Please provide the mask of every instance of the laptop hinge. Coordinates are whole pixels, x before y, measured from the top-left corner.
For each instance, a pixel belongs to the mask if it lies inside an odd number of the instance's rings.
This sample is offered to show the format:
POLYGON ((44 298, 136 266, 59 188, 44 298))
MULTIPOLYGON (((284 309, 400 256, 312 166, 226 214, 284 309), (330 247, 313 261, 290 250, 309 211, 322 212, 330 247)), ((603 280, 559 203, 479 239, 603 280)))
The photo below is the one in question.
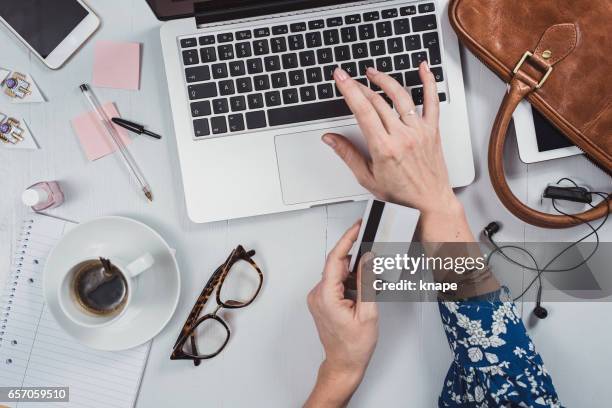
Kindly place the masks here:
POLYGON ((199 27, 204 24, 240 19, 304 9, 321 7, 343 3, 347 3, 347 0, 297 0, 275 1, 260 1, 229 0, 225 1, 204 1, 194 3, 194 7, 196 24, 199 27))

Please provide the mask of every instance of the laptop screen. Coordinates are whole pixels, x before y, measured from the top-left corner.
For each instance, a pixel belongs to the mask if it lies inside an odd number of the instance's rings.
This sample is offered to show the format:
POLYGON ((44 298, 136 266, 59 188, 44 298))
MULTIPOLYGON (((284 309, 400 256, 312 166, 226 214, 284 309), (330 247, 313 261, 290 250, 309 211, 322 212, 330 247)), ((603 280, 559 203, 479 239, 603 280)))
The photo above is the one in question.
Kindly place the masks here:
POLYGON ((235 19, 297 10, 353 2, 354 0, 260 0, 206 0, 202 1, 190 0, 147 0, 147 2, 158 19, 163 20, 169 20, 181 18, 191 17, 197 14, 202 19, 197 22, 202 23, 235 19))

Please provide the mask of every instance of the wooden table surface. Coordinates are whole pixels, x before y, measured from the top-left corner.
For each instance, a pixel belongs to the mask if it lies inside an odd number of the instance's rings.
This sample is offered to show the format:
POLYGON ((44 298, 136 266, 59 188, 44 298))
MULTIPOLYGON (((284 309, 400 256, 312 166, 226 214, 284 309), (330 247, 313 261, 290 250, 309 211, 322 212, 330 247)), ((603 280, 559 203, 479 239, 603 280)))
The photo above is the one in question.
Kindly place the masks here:
MULTIPOLYGON (((305 398, 313 384, 322 351, 304 300, 308 291, 320 277, 325 256, 342 232, 360 216, 364 203, 342 204, 283 214, 200 225, 190 222, 186 214, 160 48, 159 23, 143 0, 91 0, 91 4, 103 22, 101 28, 64 68, 51 72, 4 30, 0 31, 0 66, 31 74, 48 99, 44 104, 14 105, 0 97, 0 111, 25 119, 42 149, 35 151, 10 151, 0 148, 0 283, 8 274, 17 226, 28 210, 19 201, 24 187, 41 180, 60 180, 66 195, 66 203, 51 213, 81 222, 103 215, 122 215, 141 220, 160 232, 177 251, 183 282, 181 302, 170 324, 154 339, 137 407, 195 406, 216 407, 259 406, 280 407, 297 406, 305 398), (160 141, 137 136, 130 148, 156 193, 155 203, 146 203, 113 157, 87 162, 69 122, 86 108, 77 88, 80 83, 91 81, 94 43, 99 40, 135 41, 143 44, 141 90, 135 91, 97 89, 101 101, 114 101, 123 116, 136 119, 166 137, 160 141), (233 337, 223 354, 197 368, 185 362, 171 362, 168 357, 178 331, 207 277, 237 243, 258 250, 257 258, 267 274, 261 297, 249 309, 228 313, 233 337)), ((434 406, 451 359, 435 304, 391 303, 381 304, 381 339, 367 376, 351 405, 357 407, 434 406)), ((566 406, 597 407, 612 396, 608 381, 612 350, 608 345, 612 330, 607 318, 612 309, 611 303, 577 304, 547 304, 551 317, 529 328, 566 406)), ((468 53, 462 53, 477 177, 473 185, 456 191, 466 208, 473 231, 479 231, 493 219, 503 222, 500 241, 572 241, 585 234, 586 226, 553 232, 525 225, 506 211, 492 191, 486 168, 487 141, 494 116, 506 86, 468 53)), ((530 166, 520 163, 513 140, 506 151, 508 176, 514 192, 535 207, 545 185, 565 175, 587 181, 595 189, 609 190, 611 181, 580 156, 530 166)), ((612 225, 606 225, 600 234, 603 241, 612 241, 612 225)), ((524 307, 525 318, 532 308, 524 307)))

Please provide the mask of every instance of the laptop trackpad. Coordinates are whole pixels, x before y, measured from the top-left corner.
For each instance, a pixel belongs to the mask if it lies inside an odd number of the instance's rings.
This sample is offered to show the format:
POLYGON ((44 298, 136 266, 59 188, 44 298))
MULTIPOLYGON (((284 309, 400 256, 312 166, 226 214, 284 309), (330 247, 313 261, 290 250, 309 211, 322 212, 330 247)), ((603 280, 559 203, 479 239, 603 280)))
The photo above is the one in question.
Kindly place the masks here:
POLYGON ((279 169, 283 200, 287 205, 349 197, 369 193, 364 188, 360 186, 350 170, 334 151, 321 140, 322 135, 328 132, 342 134, 351 140, 362 152, 366 152, 365 143, 361 131, 355 124, 336 128, 278 135, 275 138, 276 152, 279 169))

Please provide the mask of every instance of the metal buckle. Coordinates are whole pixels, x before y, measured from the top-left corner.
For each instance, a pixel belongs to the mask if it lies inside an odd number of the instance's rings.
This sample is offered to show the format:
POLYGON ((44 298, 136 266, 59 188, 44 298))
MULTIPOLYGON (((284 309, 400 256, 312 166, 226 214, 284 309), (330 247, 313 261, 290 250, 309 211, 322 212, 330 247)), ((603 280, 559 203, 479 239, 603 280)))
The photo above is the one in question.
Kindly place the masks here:
MULTIPOLYGON (((519 70, 528 57, 532 57, 533 53, 529 51, 526 51, 518 63, 515 67, 513 71, 515 75, 519 70)), ((553 70, 553 66, 550 66, 547 71, 539 82, 536 86, 536 89, 540 89, 542 86, 546 81, 550 75, 553 70)))

